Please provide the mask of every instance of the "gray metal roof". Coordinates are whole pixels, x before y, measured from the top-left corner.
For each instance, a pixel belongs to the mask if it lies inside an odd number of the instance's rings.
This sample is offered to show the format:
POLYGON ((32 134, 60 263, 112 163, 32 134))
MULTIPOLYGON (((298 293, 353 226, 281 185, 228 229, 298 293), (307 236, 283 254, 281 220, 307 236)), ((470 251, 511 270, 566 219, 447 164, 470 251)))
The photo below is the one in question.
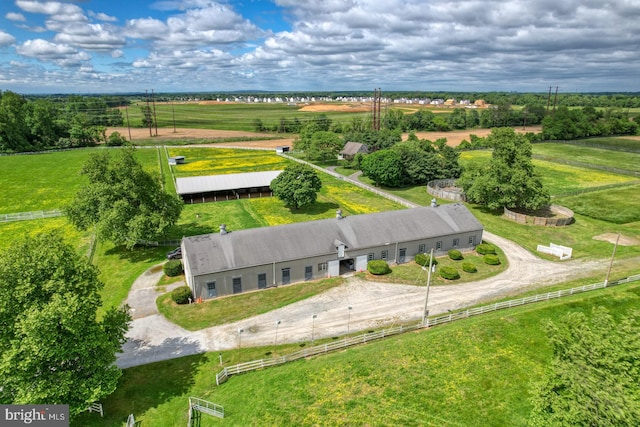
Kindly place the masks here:
POLYGON ((340 154, 347 155, 354 155, 360 152, 367 153, 369 148, 365 145, 361 143, 355 142, 347 142, 344 147, 342 151, 340 151, 340 154))
POLYGON ((399 242, 414 241, 453 234, 482 230, 483 226, 464 205, 458 203, 433 207, 424 207, 362 215, 348 216, 341 219, 335 218, 252 229, 232 231, 225 235, 211 234, 183 238, 185 252, 182 257, 188 257, 192 275, 200 275, 215 272, 285 261, 332 254, 336 253, 335 240, 342 242, 351 250, 355 250, 399 242))
POLYGON ((267 171, 244 173, 203 176, 180 178, 176 178, 176 190, 179 195, 205 193, 209 192, 262 187, 269 186, 272 180, 276 178, 282 171, 267 171))

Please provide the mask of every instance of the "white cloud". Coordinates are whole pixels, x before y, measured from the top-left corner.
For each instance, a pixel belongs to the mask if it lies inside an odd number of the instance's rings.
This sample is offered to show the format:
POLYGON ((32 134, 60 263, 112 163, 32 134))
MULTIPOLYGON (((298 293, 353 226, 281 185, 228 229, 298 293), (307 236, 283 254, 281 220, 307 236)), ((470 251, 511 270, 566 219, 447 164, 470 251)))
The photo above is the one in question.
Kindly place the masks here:
POLYGON ((11 45, 16 41, 15 37, 1 30, 0 31, 0 47, 3 46, 7 46, 11 45))
POLYGON ((25 22, 26 20, 25 16, 23 14, 19 13, 12 12, 8 12, 5 16, 8 20, 19 22, 25 22))
POLYGON ((83 64, 90 60, 91 56, 85 52, 79 51, 68 45, 52 43, 42 39, 26 40, 24 43, 15 48, 18 54, 45 62, 52 62, 62 67, 75 67, 83 64))
POLYGON ((97 13, 89 10, 88 15, 91 17, 98 20, 108 22, 117 22, 119 18, 111 16, 104 13, 97 13))

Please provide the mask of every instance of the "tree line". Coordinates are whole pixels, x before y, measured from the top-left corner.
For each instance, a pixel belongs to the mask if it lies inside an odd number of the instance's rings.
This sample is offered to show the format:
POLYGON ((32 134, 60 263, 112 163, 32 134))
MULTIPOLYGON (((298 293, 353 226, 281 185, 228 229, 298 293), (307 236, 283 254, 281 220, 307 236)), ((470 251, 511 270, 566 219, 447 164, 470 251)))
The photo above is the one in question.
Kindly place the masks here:
POLYGON ((9 153, 92 146, 102 141, 109 142, 115 145, 122 145, 124 139, 117 134, 109 140, 105 135, 107 126, 123 126, 123 118, 120 110, 110 107, 103 97, 68 96, 63 104, 52 99, 43 97, 30 100, 11 91, 0 92, 0 152, 9 153))

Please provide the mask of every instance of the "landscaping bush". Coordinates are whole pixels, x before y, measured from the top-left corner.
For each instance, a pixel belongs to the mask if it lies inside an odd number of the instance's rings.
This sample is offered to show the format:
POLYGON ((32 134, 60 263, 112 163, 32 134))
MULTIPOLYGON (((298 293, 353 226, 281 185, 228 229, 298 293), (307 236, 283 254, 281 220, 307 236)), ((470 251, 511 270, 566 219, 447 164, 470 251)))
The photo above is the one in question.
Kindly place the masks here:
POLYGON ((164 274, 170 277, 178 276, 178 275, 182 274, 183 270, 182 264, 180 260, 171 260, 167 262, 166 262, 163 267, 164 274))
POLYGON ((487 254, 488 255, 484 255, 483 260, 485 264, 492 265, 500 265, 501 263, 497 255, 487 254))
POLYGON ((191 289, 187 286, 181 286, 171 291, 171 298, 175 303, 180 304, 187 304, 192 296, 191 289))
POLYGON ((448 255, 450 259, 455 260, 461 260, 464 258, 462 254, 459 250, 455 249, 453 249, 448 251, 448 255))
POLYGON ((485 255, 489 254, 494 255, 496 254, 496 250, 493 246, 493 245, 486 243, 481 243, 483 244, 479 244, 476 248, 476 251, 478 254, 485 255))
MULTIPOLYGON (((430 255, 428 254, 423 253, 419 253, 415 255, 414 261, 418 264, 422 266, 429 266, 429 261, 430 255)), ((436 258, 434 256, 432 263, 432 265, 437 265, 438 263, 436 258)))
POLYGON ((458 272, 455 268, 449 267, 441 267, 439 271, 440 276, 445 279, 450 280, 455 280, 460 278, 460 276, 458 272))
POLYGON ((473 264, 466 262, 462 264, 462 268, 464 272, 471 273, 475 273, 477 272, 477 268, 473 264))
POLYGON ((386 261, 382 260, 373 260, 368 262, 367 268, 370 273, 374 275, 382 275, 390 273, 391 269, 386 261))

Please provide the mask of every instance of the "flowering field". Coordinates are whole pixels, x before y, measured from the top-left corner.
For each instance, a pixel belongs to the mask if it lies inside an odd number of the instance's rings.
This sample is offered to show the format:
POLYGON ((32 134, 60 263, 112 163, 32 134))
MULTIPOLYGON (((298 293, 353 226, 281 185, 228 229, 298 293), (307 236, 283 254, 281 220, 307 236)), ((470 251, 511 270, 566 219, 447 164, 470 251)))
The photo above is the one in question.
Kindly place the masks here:
POLYGON ((239 173, 259 171, 282 170, 290 163, 285 159, 277 155, 274 151, 233 149, 221 148, 169 148, 169 156, 185 156, 185 164, 173 166, 176 177, 182 177, 206 175, 239 173))

